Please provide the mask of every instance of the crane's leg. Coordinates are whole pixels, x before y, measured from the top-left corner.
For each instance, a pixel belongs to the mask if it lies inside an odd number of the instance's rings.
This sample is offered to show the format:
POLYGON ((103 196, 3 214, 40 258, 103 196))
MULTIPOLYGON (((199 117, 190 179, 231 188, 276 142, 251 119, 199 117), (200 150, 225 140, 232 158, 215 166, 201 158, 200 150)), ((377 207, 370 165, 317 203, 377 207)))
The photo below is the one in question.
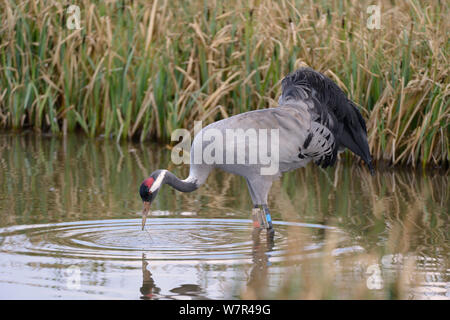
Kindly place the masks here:
POLYGON ((254 228, 262 228, 260 227, 264 225, 263 213, 258 203, 258 199, 255 194, 251 184, 249 180, 247 179, 246 179, 248 187, 249 192, 253 202, 254 206, 252 209, 252 216, 253 224, 254 228))
POLYGON ((263 215, 262 215, 264 219, 264 226, 267 230, 267 231, 272 233, 274 232, 271 215, 270 214, 267 204, 263 204, 262 207, 263 211, 263 215))
POLYGON ((260 228, 264 227, 267 231, 272 237, 272 241, 273 239, 274 229, 273 227, 271 215, 269 211, 268 206, 265 204, 260 206, 262 207, 256 206, 252 209, 252 214, 253 224, 255 228, 260 228))
POLYGON ((264 224, 263 213, 261 209, 257 204, 252 210, 252 216, 253 224, 254 228, 261 228, 264 224))
POLYGON ((269 233, 273 233, 273 228, 271 216, 269 210, 267 206, 267 195, 270 189, 272 182, 271 180, 265 180, 261 176, 261 181, 255 180, 251 180, 247 179, 248 188, 253 201, 254 207, 252 210, 252 214, 253 224, 255 228, 260 228, 264 227, 269 233))

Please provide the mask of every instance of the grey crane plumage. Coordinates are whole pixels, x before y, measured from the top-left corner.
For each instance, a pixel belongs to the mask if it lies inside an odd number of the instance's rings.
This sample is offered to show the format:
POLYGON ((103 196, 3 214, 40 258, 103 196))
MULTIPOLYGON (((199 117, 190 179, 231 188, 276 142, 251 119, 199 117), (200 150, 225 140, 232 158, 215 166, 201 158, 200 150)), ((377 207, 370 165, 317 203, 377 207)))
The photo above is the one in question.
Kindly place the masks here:
MULTIPOLYGON (((203 151, 210 142, 200 138, 212 129, 222 133, 224 148, 230 147, 226 131, 236 129, 266 129, 270 136, 271 129, 277 129, 279 141, 277 163, 277 170, 272 174, 261 174, 262 162, 251 163, 245 153, 245 162, 221 160, 214 163, 195 163, 192 151, 189 177, 182 181, 167 170, 156 170, 140 186, 140 195, 144 202, 143 225, 151 203, 162 185, 167 184, 182 192, 192 192, 204 183, 212 169, 217 168, 233 174, 240 175, 246 179, 254 207, 252 213, 255 227, 263 226, 270 231, 273 231, 270 213, 267 204, 267 198, 273 181, 279 178, 282 173, 303 167, 311 161, 323 167, 332 166, 336 161, 338 152, 348 148, 363 159, 373 175, 372 161, 367 140, 367 129, 363 118, 355 105, 333 81, 324 75, 309 68, 301 68, 282 79, 282 94, 279 99, 279 107, 252 111, 236 115, 213 123, 202 129, 194 139, 191 150, 198 148, 203 151)), ((244 148, 252 141, 244 136, 244 148)))

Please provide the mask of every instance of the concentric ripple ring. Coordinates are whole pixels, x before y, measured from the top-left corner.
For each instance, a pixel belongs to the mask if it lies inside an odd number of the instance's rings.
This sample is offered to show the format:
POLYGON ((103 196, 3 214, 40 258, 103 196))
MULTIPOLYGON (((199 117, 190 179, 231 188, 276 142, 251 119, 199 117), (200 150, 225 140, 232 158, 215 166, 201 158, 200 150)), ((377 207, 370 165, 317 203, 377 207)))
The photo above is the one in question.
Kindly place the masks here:
MULTIPOLYGON (((214 261, 218 263, 242 262, 251 260, 251 255, 255 245, 252 239, 252 225, 249 219, 208 219, 186 218, 151 218, 145 231, 140 230, 140 219, 120 219, 85 221, 8 227, 0 229, 0 252, 30 255, 36 255, 74 258, 120 260, 139 260, 143 252, 150 260, 173 261, 178 262, 182 260, 190 261, 195 260, 214 261)), ((300 232, 304 230, 332 228, 320 225, 282 222, 275 222, 276 228, 273 248, 269 248, 271 257, 280 258, 284 255, 290 241, 287 232, 287 228, 297 228, 300 232)), ((318 248, 309 248, 313 250, 318 248)))

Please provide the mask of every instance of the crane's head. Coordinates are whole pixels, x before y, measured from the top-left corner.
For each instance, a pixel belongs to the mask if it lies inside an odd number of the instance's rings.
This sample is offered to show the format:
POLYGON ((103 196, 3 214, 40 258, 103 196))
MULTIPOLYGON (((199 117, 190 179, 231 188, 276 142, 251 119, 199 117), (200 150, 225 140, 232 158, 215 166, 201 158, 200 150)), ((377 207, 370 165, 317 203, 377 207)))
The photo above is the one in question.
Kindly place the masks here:
POLYGON ((153 200, 155 199, 159 189, 163 183, 164 178, 166 170, 157 170, 151 174, 148 178, 143 181, 140 187, 139 192, 144 205, 142 216, 142 230, 144 230, 146 219, 148 214, 150 210, 150 206, 153 200))

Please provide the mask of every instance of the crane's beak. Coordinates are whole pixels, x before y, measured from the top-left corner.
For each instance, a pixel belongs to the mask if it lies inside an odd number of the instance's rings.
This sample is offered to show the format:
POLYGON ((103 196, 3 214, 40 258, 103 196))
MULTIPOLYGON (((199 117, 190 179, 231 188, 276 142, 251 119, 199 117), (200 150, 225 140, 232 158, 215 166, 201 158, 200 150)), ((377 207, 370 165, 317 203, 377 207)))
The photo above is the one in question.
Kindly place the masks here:
POLYGON ((148 213, 149 213, 150 209, 150 207, 151 203, 146 201, 143 202, 144 205, 142 215, 142 230, 144 230, 145 225, 148 213))

